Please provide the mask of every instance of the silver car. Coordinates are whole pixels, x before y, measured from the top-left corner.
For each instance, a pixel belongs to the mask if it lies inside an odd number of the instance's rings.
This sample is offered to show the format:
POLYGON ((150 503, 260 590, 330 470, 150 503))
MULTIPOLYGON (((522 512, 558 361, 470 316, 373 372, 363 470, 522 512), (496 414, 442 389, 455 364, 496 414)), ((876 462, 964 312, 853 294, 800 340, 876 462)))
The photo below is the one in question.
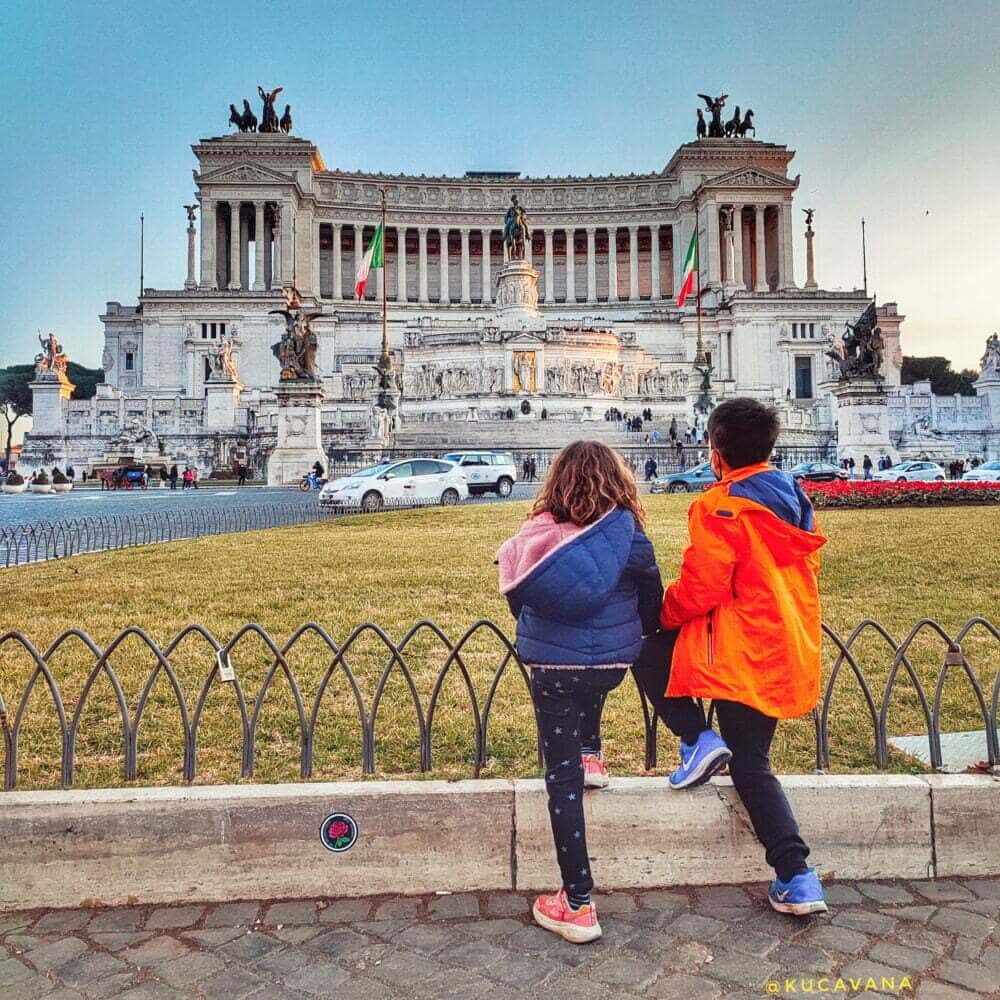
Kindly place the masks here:
POLYGON ((938 464, 928 461, 907 461, 875 473, 872 478, 877 481, 902 482, 925 481, 944 481, 946 477, 944 469, 938 464))
POLYGON ((962 481, 967 482, 1000 482, 1000 461, 991 461, 979 465, 978 467, 963 474, 962 481))

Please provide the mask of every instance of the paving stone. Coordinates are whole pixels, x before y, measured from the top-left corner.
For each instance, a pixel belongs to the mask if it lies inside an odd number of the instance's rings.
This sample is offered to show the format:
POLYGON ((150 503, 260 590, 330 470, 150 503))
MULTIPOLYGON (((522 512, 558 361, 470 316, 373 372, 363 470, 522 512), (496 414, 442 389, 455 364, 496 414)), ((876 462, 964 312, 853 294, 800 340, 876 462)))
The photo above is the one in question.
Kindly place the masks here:
POLYGON ((892 936, 893 940, 906 946, 928 950, 938 955, 945 955, 951 947, 952 940, 950 936, 939 930, 932 929, 918 924, 903 924, 897 928, 892 936))
POLYGON ((72 987, 86 987, 93 982, 114 974, 126 974, 130 971, 124 962, 110 954, 99 952, 90 952, 62 966, 58 972, 59 979, 65 984, 72 987))
POLYGON ((945 959, 937 967, 935 973, 936 978, 959 986, 968 989, 985 993, 1000 991, 1000 973, 978 964, 945 959))
POLYGON ((650 890, 639 894, 639 902, 642 908, 656 910, 662 912, 679 912, 689 909, 691 905, 691 899, 681 892, 670 890, 650 890))
POLYGON ((476 937, 501 939, 509 936, 522 928, 525 924, 508 918, 484 919, 463 925, 464 933, 476 937))
POLYGON ((194 952, 162 963, 157 967, 156 975, 170 985, 179 988, 189 986, 194 983, 212 978, 225 968, 225 963, 217 955, 201 952, 194 952))
POLYGON ((861 979, 863 987, 872 978, 876 984, 876 989, 881 985, 883 980, 894 981, 898 985, 903 978, 908 978, 911 984, 916 978, 912 971, 869 961, 865 959, 852 962, 845 966, 839 973, 839 977, 845 979, 861 979))
POLYGON ((314 925, 302 925, 284 926, 280 928, 272 928, 267 932, 273 937, 284 942, 294 944, 301 944, 324 933, 328 928, 320 924, 314 925))
POLYGON ((330 901, 326 907, 319 911, 318 919, 322 923, 349 923, 368 919, 372 909, 372 902, 367 899, 341 899, 330 901))
POLYGON ((0 936, 2 936, 29 926, 35 918, 32 913, 25 911, 0 913, 0 936))
POLYGON ((15 997, 19 1000, 35 1000, 51 993, 54 987, 53 981, 46 976, 38 973, 32 973, 28 978, 18 981, 15 987, 9 993, 5 992, 4 996, 15 997))
POLYGON ((296 902, 292 901, 273 904, 266 909, 263 918, 263 924, 271 928, 280 925, 300 925, 316 923, 318 919, 318 910, 314 901, 296 902))
POLYGON ((595 895, 594 900, 597 906, 599 916, 603 917, 606 914, 617 914, 634 912, 638 905, 637 899, 632 895, 623 892, 621 893, 604 893, 595 895))
POLYGON ((863 904, 866 900, 859 891, 851 886, 840 883, 824 884, 824 895, 829 905, 840 906, 863 904))
POLYGON ((967 888, 954 881, 946 879, 932 879, 928 880, 913 880, 907 883, 908 887, 918 896, 935 903, 968 900, 975 898, 974 894, 967 888))
POLYGON ((41 936, 22 933, 14 933, 7 936, 5 942, 6 946, 16 954, 20 954, 46 943, 47 939, 41 936))
POLYGON ((741 928, 739 933, 726 937, 723 942, 727 949, 741 953, 761 957, 765 956, 780 944, 780 939, 774 936, 741 928))
POLYGON ((930 921, 931 925, 952 933, 984 940, 991 934, 996 924, 994 920, 959 908, 947 907, 942 907, 930 921))
POLYGON ((455 940, 456 934, 454 928, 432 924, 415 924, 402 932, 398 939, 407 947, 421 954, 432 955, 440 951, 455 940))
POLYGON ((832 918, 832 923, 837 926, 842 926, 870 934, 885 935, 891 933, 897 923, 894 918, 886 914, 857 909, 846 909, 837 911, 832 918))
POLYGON ((657 979, 653 985, 646 991, 645 996, 661 1000, 716 1000, 721 994, 721 989, 718 983, 705 978, 684 974, 668 974, 657 979))
POLYGON ((590 964, 586 971, 586 977, 611 986, 625 987, 637 991, 645 990, 657 977, 658 970, 647 962, 621 955, 612 955, 594 964, 590 964))
POLYGON ((982 878, 978 879, 971 879, 961 880, 961 884, 979 898, 1000 900, 1000 879, 994 878, 982 878))
MULTIPOLYGON (((256 974, 261 974, 280 981, 285 980, 297 971, 315 964, 317 960, 316 956, 294 947, 275 950, 252 964, 252 971, 256 974)), ((325 957, 319 961, 326 961, 325 957)))
POLYGON ((245 933, 222 946, 219 950, 231 960, 250 961, 257 959, 284 945, 262 932, 245 933))
POLYGON ((84 994, 75 990, 68 988, 60 988, 51 993, 46 994, 46 1000, 86 1000, 84 994))
POLYGON ((980 899, 971 899, 973 900, 956 901, 948 905, 956 908, 968 910, 974 912, 996 919, 1000 913, 1000 901, 980 899))
MULTIPOLYGON (((332 993, 318 993, 319 996, 329 997, 333 1000, 391 1000, 394 995, 385 984, 375 979, 367 977, 352 977, 349 982, 340 983, 332 993)), ((260 995, 260 1000, 275 1000, 269 990, 260 995)), ((297 991, 293 996, 299 999, 305 993, 297 991)), ((302 986, 297 988, 302 991, 302 986)))
POLYGON ((704 965, 700 971, 711 978, 761 988, 777 967, 773 960, 739 954, 735 952, 718 952, 712 961, 704 965))
POLYGON ((151 912, 146 919, 145 928, 149 930, 176 929, 193 927, 201 918, 205 911, 205 906, 185 906, 183 907, 165 907, 157 909, 151 912))
POLYGON ((39 920, 32 927, 33 932, 39 934, 55 934, 64 933, 80 929, 90 921, 91 915, 87 910, 65 910, 51 911, 41 916, 39 920))
MULTIPOLYGON (((140 985, 119 995, 115 1000, 176 1000, 183 995, 164 984, 150 981, 140 985)), ((238 1000, 237 996, 233 996, 232 1000, 238 1000)))
POLYGON ((851 929, 830 924, 815 927, 802 937, 802 943, 816 946, 824 950, 847 954, 857 954, 865 950, 870 943, 869 937, 862 933, 851 929))
POLYGON ((481 970, 506 959, 512 959, 516 953, 492 944, 485 940, 480 939, 463 943, 449 949, 445 957, 448 963, 464 968, 481 970))
POLYGON ((240 968, 228 968, 204 981, 200 986, 205 1000, 239 1000, 257 992, 267 981, 240 968))
POLYGON ((387 920, 410 917, 416 917, 421 913, 422 901, 419 897, 398 897, 384 901, 377 907, 374 918, 378 920, 387 920))
POLYGON ((863 882, 857 882, 854 887, 863 895, 880 903, 893 904, 908 904, 914 902, 914 896, 905 888, 901 885, 893 883, 863 882))
POLYGON ((719 936, 726 928, 726 924, 712 918, 692 913, 683 913, 665 926, 665 930, 676 938, 688 938, 700 941, 710 941, 719 936))
POLYGON ((389 952, 383 962, 371 971, 374 976, 391 984, 405 989, 411 987, 416 983, 428 983, 441 977, 445 970, 440 962, 424 958, 402 948, 396 948, 389 952))
POLYGON ((491 893, 485 900, 485 913, 492 917, 509 917, 524 916, 530 913, 534 901, 522 895, 509 893, 491 893))
MULTIPOLYGON (((567 970, 567 966, 554 960, 550 953, 544 957, 538 956, 517 956, 514 961, 491 967, 490 977, 504 982, 521 989, 536 987, 550 976, 567 970)), ((564 948, 574 948, 579 947, 563 941, 564 948)))
POLYGON ((130 971, 126 973, 116 974, 103 978, 98 981, 89 983, 85 988, 88 1000, 108 1000, 108 998, 116 998, 122 993, 136 986, 139 973, 130 971))
POLYGON ((723 909, 730 908, 744 908, 751 904, 751 898, 746 890, 738 886, 707 886, 698 888, 695 893, 695 899, 696 903, 723 909))
POLYGON ((134 965, 141 967, 154 967, 165 961, 174 959, 189 952, 190 948, 179 940, 168 936, 158 936, 148 941, 129 948, 122 952, 122 958, 134 965))
POLYGON ((523 952, 533 954, 546 953, 557 947, 561 938, 533 923, 522 927, 505 941, 505 947, 516 953, 523 952))
POLYGON ((926 971, 941 955, 928 950, 909 947, 885 941, 880 941, 867 954, 874 961, 905 969, 912 973, 926 971))
POLYGON ((967 962, 978 963, 983 949, 983 943, 980 939, 964 937, 957 937, 952 952, 951 957, 960 962, 967 962))
POLYGON ((786 944, 780 946, 767 957, 774 962, 780 971, 793 975, 823 975, 831 973, 839 962, 828 952, 818 947, 799 944, 786 944))
MULTIPOLYGON (((415 922, 414 918, 402 920, 375 920, 366 922, 363 926, 364 933, 386 941, 394 941, 400 933, 415 922)), ((340 930, 345 929, 341 926, 340 930)))
MULTIPOLYGON (((642 952, 665 968, 670 968, 683 972, 693 972, 714 959, 715 951, 704 943, 694 941, 676 941, 671 943, 664 949, 662 942, 656 939, 649 939, 655 946, 642 952)), ((634 943, 629 941, 629 947, 634 949, 634 943)))
POLYGON ((881 912, 900 920, 922 923, 926 923, 935 912, 937 908, 934 906, 927 905, 925 906, 907 906, 882 910, 881 912))
POLYGON ((984 965, 995 970, 1000 970, 1000 947, 991 945, 985 949, 980 959, 984 965))
POLYGON ((208 929, 182 932, 181 938, 185 940, 189 940, 208 948, 215 948, 246 934, 246 928, 213 928, 208 929))
POLYGON ((88 950, 87 944, 79 938, 71 936, 45 944, 40 944, 24 953, 24 958, 40 972, 44 973, 57 970, 62 966, 77 958, 88 950))
POLYGON ((258 915, 260 907, 255 903, 240 902, 220 905, 210 909, 206 916, 204 924, 205 928, 244 927, 253 925, 258 915))
MULTIPOLYGON (((16 982, 28 978, 33 974, 31 970, 19 960, 15 958, 9 958, 5 959, 0 959, 0 988, 7 987, 16 982)), ((4 992, 1 988, 0 992, 4 992)))
POLYGON ((126 931, 124 932, 104 932, 87 934, 91 940, 110 951, 118 951, 129 946, 145 941, 153 936, 152 932, 142 931, 126 931))
POLYGON ((916 1000, 980 1000, 981 994, 974 993, 946 984, 933 981, 923 981, 917 986, 916 1000))
POLYGON ((145 909, 138 907, 121 907, 117 908, 99 911, 93 915, 87 926, 88 934, 116 931, 133 931, 141 928, 145 914, 145 909))
POLYGON ((372 943, 371 939, 346 926, 334 930, 330 930, 306 943, 306 947, 311 951, 319 952, 328 957, 333 958, 343 957, 368 946, 372 943))
POLYGON ((428 916, 440 920, 479 917, 479 899, 476 895, 468 893, 460 894, 437 895, 430 899, 428 905, 428 916))

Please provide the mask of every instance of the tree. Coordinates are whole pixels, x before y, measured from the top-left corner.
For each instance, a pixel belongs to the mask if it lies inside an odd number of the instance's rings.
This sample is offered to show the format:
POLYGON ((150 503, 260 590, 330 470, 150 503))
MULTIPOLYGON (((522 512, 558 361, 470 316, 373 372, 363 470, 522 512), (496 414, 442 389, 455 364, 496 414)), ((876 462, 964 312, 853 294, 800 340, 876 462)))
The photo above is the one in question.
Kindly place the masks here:
POLYGON ((905 385, 911 385, 919 381, 930 381, 932 392, 936 395, 951 395, 956 393, 967 396, 975 395, 973 384, 975 373, 964 371, 960 373, 952 370, 950 360, 942 356, 919 357, 904 356, 901 372, 901 382, 905 385))
MULTIPOLYGON (((32 414, 32 399, 29 383, 35 379, 35 364, 19 364, 0 369, 0 412, 5 420, 7 433, 5 453, 6 465, 9 469, 13 429, 20 417, 32 414)), ((104 372, 100 369, 91 369, 73 362, 69 362, 67 374, 70 381, 75 387, 71 398, 78 399, 92 398, 95 394, 97 384, 104 381, 104 372)))

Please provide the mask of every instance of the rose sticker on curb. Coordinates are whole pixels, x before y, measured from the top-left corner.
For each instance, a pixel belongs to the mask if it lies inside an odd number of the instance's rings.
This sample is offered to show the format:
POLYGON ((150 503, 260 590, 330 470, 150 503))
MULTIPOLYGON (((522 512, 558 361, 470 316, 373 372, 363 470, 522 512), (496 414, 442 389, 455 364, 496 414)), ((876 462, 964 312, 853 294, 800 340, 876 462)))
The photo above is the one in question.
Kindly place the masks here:
POLYGON ((358 826, 354 818, 345 813, 335 813, 326 817, 321 825, 320 838, 323 845, 327 850, 336 853, 342 853, 354 846, 358 838, 358 826))

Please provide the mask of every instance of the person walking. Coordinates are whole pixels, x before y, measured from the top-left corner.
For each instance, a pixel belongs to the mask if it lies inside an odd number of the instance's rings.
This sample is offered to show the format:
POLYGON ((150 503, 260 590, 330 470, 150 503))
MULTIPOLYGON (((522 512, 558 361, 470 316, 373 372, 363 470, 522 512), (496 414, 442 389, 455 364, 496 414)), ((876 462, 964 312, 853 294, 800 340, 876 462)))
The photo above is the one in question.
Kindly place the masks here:
POLYGON ((535 481, 537 477, 537 466, 535 457, 531 456, 529 460, 529 477, 531 481, 535 481))
POLYGON ((864 480, 871 480, 872 478, 873 463, 869 455, 865 454, 862 462, 863 476, 864 480))
POLYGON ((238 486, 242 487, 245 485, 247 477, 247 468, 245 464, 239 463, 237 467, 238 477, 238 486))
POLYGON ((608 776, 601 757, 600 721, 606 695, 619 685, 643 648, 643 634, 659 630, 657 603, 662 586, 651 543, 643 532, 643 512, 634 480, 620 456, 598 441, 579 441, 566 447, 554 460, 526 524, 497 551, 500 589, 516 619, 516 647, 520 661, 530 667, 532 696, 542 747, 551 826, 562 883, 558 892, 537 897, 532 912, 537 924, 573 943, 582 944, 600 938, 602 931, 591 895, 594 882, 587 845, 583 793, 585 786, 604 787, 608 776))
POLYGON ((192 479, 192 471, 189 466, 185 466, 182 478, 182 490, 186 490, 191 487, 192 479))
POLYGON ((173 464, 169 471, 169 477, 170 489, 176 490, 179 474, 177 465, 173 464))

